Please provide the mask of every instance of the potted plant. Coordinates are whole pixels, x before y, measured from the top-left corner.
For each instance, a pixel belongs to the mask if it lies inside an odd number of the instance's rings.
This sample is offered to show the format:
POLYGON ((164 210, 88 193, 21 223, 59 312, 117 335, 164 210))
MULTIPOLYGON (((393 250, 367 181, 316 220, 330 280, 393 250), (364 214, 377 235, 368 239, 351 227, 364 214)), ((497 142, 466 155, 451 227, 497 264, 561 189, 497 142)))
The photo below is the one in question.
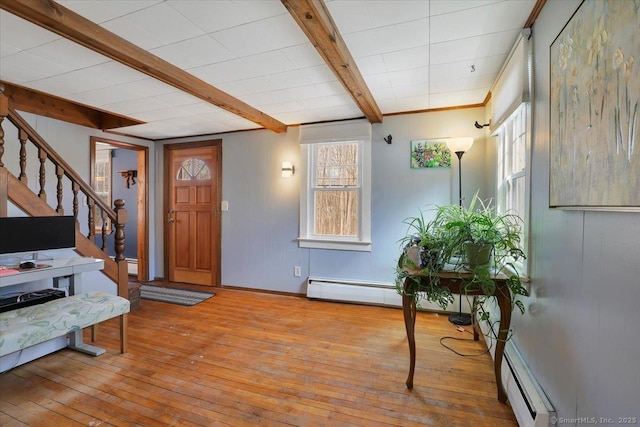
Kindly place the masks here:
POLYGON ((434 227, 442 229, 446 235, 449 256, 464 255, 462 261, 466 267, 472 269, 479 265, 487 265, 491 263, 491 255, 493 255, 495 267, 503 267, 505 262, 524 258, 524 253, 521 248, 521 239, 520 234, 522 219, 514 213, 498 213, 490 203, 486 204, 480 199, 476 193, 467 209, 459 206, 451 205, 437 207, 434 227))
POLYGON ((454 299, 449 289, 439 285, 438 274, 443 268, 445 263, 447 242, 444 230, 437 226, 434 221, 426 221, 421 210, 418 216, 406 218, 403 222, 408 226, 406 235, 399 240, 402 251, 396 267, 396 288, 401 295, 405 292, 405 279, 409 278, 410 287, 406 291, 413 296, 418 303, 421 298, 436 303, 445 309, 454 299), (425 275, 431 278, 426 285, 419 279, 425 275))
MULTIPOLYGON (((479 199, 476 192, 468 208, 454 205, 440 206, 435 208, 435 218, 429 222, 424 221, 422 214, 418 217, 405 220, 410 226, 409 232, 418 230, 429 239, 434 239, 441 244, 437 262, 417 269, 407 261, 406 250, 401 254, 396 271, 396 285, 400 293, 404 293, 404 284, 407 278, 416 285, 407 287, 417 301, 421 298, 438 303, 444 310, 453 299, 448 289, 440 286, 438 273, 447 262, 446 269, 468 273, 461 275, 465 292, 481 290, 486 297, 493 296, 498 289, 494 278, 496 273, 501 272, 508 276, 506 283, 512 295, 512 303, 524 314, 525 307, 518 297, 528 295, 514 263, 524 258, 521 242, 520 232, 522 221, 518 215, 511 213, 498 213, 495 208, 479 199)), ((486 298, 478 298, 473 309, 478 309, 486 298)), ((489 314, 482 312, 481 319, 488 320, 489 314)), ((410 240, 409 235, 400 240, 406 244, 410 240)))

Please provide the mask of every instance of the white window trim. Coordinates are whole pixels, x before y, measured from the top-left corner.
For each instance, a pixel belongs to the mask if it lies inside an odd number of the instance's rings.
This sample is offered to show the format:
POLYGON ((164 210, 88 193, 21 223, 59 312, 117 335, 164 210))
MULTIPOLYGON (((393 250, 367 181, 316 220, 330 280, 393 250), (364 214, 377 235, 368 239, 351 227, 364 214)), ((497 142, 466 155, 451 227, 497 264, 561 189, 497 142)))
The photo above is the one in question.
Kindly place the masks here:
POLYGON ((301 157, 302 163, 301 167, 300 204, 300 220, 298 244, 303 248, 325 249, 370 252, 371 248, 371 144, 370 140, 359 140, 360 147, 359 151, 361 158, 361 199, 359 209, 359 236, 353 237, 321 237, 313 235, 313 201, 310 197, 309 187, 312 179, 312 172, 311 168, 313 145, 309 144, 301 144, 301 157))

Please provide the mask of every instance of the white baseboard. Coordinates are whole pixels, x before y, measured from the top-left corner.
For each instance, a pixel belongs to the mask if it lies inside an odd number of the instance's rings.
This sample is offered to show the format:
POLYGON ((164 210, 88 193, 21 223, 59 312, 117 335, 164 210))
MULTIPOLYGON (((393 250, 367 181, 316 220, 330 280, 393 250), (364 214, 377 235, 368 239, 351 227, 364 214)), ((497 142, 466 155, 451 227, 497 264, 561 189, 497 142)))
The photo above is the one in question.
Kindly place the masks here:
MULTIPOLYGON (((509 403, 513 410, 520 427, 547 427, 553 425, 551 421, 556 415, 555 409, 529 369, 513 341, 506 342, 501 372, 502 379, 509 403)), ((485 321, 478 321, 490 349, 491 356, 495 361, 495 332, 491 332, 491 328, 485 321)), ((498 328, 499 322, 494 324, 494 329, 498 328)))

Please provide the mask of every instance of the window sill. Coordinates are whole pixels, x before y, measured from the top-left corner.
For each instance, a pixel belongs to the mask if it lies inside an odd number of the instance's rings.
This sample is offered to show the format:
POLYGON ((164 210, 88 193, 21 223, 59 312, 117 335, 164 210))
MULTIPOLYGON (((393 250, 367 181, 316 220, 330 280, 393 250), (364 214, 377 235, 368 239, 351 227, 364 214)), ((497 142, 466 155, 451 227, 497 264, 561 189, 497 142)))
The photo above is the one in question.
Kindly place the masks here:
POLYGON ((371 242, 367 241, 346 241, 322 239, 298 238, 299 247, 304 248, 326 249, 333 250, 359 251, 366 252, 371 252, 371 242))

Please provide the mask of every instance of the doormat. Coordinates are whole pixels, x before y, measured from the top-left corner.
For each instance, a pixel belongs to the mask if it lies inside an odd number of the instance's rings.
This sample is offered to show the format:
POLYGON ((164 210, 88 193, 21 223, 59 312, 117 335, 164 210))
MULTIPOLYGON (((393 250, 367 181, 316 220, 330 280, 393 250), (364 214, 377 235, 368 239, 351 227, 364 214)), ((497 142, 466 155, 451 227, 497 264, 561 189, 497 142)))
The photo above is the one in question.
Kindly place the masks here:
POLYGON ((141 293, 140 297, 143 299, 171 303, 186 306, 193 306, 216 295, 213 293, 204 292, 164 287, 143 284, 140 288, 141 293))

